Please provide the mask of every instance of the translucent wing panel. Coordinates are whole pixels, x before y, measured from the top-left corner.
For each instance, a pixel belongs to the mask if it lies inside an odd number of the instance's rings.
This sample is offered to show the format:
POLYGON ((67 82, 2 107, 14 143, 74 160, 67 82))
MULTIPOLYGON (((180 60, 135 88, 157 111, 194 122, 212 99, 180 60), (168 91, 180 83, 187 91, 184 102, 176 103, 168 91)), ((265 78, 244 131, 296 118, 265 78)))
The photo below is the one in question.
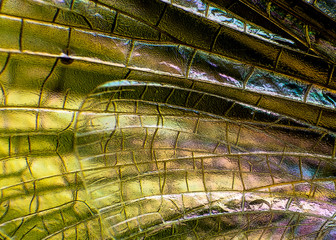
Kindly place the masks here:
POLYGON ((335 193, 336 117, 335 24, 332 1, 267 1, 251 0, 231 1, 129 0, 125 1, 67 0, 2 0, 0 4, 0 239, 274 239, 335 239, 335 193))

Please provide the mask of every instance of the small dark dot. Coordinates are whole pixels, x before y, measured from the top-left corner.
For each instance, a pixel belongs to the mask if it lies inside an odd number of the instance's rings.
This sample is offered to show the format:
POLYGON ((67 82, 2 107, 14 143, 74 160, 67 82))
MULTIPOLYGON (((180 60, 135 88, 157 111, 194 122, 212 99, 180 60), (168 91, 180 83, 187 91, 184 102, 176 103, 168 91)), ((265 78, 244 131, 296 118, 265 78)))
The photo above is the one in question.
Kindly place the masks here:
POLYGON ((73 59, 69 57, 62 57, 60 58, 62 63, 66 65, 68 65, 72 63, 73 63, 74 59, 73 59))

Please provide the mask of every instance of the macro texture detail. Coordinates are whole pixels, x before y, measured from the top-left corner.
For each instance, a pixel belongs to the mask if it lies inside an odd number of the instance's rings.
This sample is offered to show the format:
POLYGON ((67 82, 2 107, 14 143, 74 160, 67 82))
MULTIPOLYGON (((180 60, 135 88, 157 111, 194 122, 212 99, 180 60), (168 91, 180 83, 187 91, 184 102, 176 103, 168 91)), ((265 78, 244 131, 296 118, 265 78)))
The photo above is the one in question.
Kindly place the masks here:
POLYGON ((332 0, 86 0, 0 0, 0 239, 261 239, 336 239, 336 44, 336 2, 332 0))

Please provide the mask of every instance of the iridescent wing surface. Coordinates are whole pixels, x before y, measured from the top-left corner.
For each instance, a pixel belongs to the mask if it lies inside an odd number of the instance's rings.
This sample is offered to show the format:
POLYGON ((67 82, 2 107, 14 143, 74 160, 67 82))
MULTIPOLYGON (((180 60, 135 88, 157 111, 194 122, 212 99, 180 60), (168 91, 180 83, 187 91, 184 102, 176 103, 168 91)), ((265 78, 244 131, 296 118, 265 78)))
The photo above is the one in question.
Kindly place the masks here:
POLYGON ((335 239, 336 196, 335 187, 336 165, 336 2, 332 0, 208 0, 4 0, 0 2, 0 238, 5 239, 335 239))

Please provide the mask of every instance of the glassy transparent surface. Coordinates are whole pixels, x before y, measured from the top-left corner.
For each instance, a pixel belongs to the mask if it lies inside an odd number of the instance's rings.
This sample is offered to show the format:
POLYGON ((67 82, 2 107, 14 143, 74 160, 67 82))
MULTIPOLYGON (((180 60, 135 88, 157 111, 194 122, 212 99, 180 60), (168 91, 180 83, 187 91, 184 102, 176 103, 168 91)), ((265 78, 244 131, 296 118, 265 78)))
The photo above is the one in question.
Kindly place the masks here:
POLYGON ((336 196, 335 187, 336 165, 336 38, 335 5, 333 1, 242 0, 238 1, 150 0, 0 0, 0 239, 256 239, 335 239, 336 196))

